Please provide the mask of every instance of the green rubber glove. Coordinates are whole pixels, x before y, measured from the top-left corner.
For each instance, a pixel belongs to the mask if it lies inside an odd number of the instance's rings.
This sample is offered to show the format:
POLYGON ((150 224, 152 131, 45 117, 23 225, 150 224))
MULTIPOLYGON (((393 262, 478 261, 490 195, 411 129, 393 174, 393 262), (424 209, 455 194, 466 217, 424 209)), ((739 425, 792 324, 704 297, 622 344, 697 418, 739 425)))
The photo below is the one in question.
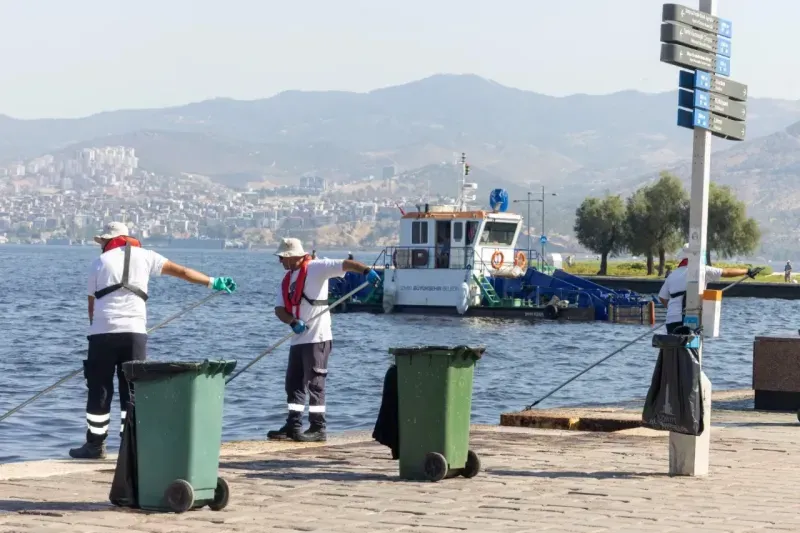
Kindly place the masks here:
POLYGON ((217 277, 215 278, 211 278, 209 283, 209 287, 217 291, 221 291, 223 290, 229 293, 235 292, 237 286, 233 279, 229 277, 217 277))

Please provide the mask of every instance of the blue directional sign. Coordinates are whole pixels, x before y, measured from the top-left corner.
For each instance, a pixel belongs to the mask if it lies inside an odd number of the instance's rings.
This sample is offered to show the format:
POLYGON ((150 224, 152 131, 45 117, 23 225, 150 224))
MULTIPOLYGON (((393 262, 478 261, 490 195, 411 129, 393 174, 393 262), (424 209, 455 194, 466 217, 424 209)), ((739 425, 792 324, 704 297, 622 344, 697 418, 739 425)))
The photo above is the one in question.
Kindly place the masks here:
POLYGON ((540 239, 540 243, 542 244, 546 244, 548 241, 547 237, 545 235, 541 235, 540 239))
POLYGON ((732 36, 732 22, 682 5, 668 3, 663 5, 662 10, 662 21, 667 22, 676 22, 730 39, 732 36))
POLYGON ((709 130, 714 136, 729 140, 743 141, 745 137, 746 127, 745 123, 727 118, 705 110, 695 108, 694 110, 679 109, 677 124, 682 127, 690 129, 700 128, 709 130))
POLYGON ((675 44, 667 43, 662 43, 660 58, 662 62, 685 68, 714 72, 719 75, 726 76, 730 76, 730 59, 721 55, 704 52, 695 49, 675 44))
POLYGON ((661 25, 661 42, 670 43, 686 46, 703 51, 720 55, 729 58, 731 57, 731 40, 723 37, 700 30, 688 27, 681 24, 666 22, 661 25))
POLYGON ((693 72, 681 70, 679 74, 679 87, 691 90, 696 89, 700 89, 725 96, 733 100, 743 102, 747 100, 748 86, 731 80, 720 78, 713 74, 701 71, 693 71, 693 72))
POLYGON ((679 90, 679 107, 690 108, 697 108, 708 109, 710 104, 710 95, 708 92, 700 90, 689 91, 685 90, 679 90))

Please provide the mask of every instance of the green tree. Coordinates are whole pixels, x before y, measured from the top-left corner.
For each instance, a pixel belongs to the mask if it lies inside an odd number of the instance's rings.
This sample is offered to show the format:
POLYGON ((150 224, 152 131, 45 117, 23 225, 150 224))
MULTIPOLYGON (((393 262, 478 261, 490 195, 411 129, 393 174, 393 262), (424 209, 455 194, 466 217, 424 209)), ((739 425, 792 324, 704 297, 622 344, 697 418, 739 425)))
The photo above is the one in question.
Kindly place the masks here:
POLYGON ((761 238, 761 233, 758 223, 752 218, 747 217, 745 203, 737 199, 730 186, 722 186, 711 183, 709 189, 707 242, 706 261, 711 266, 711 251, 715 252, 718 258, 727 258, 740 254, 744 255, 752 253, 757 247, 761 238))
POLYGON ((609 254, 617 253, 623 250, 625 246, 625 205, 620 196, 607 196, 603 198, 586 198, 576 211, 574 231, 580 244, 590 250, 601 255, 601 263, 598 275, 607 275, 607 262, 609 254))
POLYGON ((649 232, 643 229, 649 227, 650 211, 648 200, 646 196, 644 188, 640 188, 631 196, 627 199, 626 206, 626 248, 634 254, 646 256, 647 275, 652 275, 654 268, 654 256, 657 251, 655 244, 649 232))
MULTIPOLYGON (((663 277, 667 253, 673 251, 683 243, 683 230, 685 218, 685 209, 688 199, 688 195, 677 177, 667 172, 661 172, 660 178, 656 183, 644 187, 635 193, 628 219, 626 235, 628 247, 648 256, 658 254, 659 260, 658 274, 663 277)), ((653 273, 650 268, 647 273, 653 273)))

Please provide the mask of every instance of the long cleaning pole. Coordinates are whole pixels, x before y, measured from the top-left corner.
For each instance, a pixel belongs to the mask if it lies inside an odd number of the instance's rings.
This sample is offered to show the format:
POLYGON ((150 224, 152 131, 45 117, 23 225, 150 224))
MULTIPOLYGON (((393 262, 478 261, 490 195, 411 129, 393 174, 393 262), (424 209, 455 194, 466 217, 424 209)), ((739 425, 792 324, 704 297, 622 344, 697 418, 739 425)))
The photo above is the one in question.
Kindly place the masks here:
MULTIPOLYGON (((244 372, 261 359, 273 351, 296 334, 292 331, 277 342, 269 347, 240 370, 226 380, 226 384, 230 383, 231 381, 244 372)), ((314 315, 306 322, 310 322, 320 316, 336 307, 370 284, 370 283, 366 281, 359 286, 343 296, 327 307, 318 313, 314 315)))
MULTIPOLYGON (((529 410, 585 373, 617 354, 654 331, 666 324, 659 324, 626 344, 620 348, 589 366, 562 384, 552 390, 538 400, 526 407, 524 410, 529 410)), ((747 275, 722 289, 721 293, 731 288, 742 282, 751 276, 747 275)), ((754 276, 764 268, 760 267, 754 270, 754 276)))
MULTIPOLYGON (((16 407, 11 409, 0 417, 1 422, 48 392, 52 391, 59 386, 77 375, 81 372, 82 367, 62 377, 52 385, 38 393, 26 401, 16 407)), ((164 326, 170 322, 191 310, 199 306, 222 293, 223 292, 215 292, 192 305, 176 313, 147 331, 148 334, 164 326)))

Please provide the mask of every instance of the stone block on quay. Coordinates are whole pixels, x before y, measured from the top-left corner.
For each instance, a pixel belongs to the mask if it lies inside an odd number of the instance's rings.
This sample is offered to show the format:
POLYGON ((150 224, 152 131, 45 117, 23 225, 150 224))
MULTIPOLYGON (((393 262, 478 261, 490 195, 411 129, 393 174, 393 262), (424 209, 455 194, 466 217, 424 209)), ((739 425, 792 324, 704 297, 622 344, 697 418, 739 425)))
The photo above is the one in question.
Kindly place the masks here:
POLYGON ((800 407, 800 337, 776 337, 756 336, 753 345, 752 387, 755 392, 754 405, 756 410, 781 411, 797 411, 800 407))

